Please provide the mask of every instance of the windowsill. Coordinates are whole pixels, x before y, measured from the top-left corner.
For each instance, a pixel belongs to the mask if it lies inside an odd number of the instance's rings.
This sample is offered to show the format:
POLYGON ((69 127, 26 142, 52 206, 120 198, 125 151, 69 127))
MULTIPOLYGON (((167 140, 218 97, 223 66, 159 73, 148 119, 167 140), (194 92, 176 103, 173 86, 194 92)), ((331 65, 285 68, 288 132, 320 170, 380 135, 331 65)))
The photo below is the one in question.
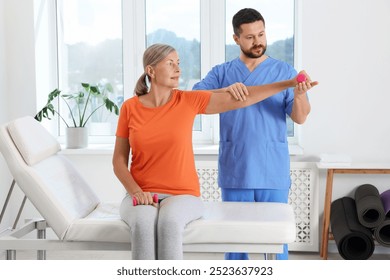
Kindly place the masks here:
MULTIPOLYGON (((61 153, 67 155, 112 155, 114 147, 114 144, 89 144, 88 148, 76 149, 66 149, 63 145, 61 153)), ((194 145, 194 155, 218 155, 219 151, 219 145, 208 145, 194 145)), ((289 145, 289 152, 291 156, 296 155, 303 155, 303 148, 298 145, 289 145)))
POLYGON ((89 144, 87 148, 73 149, 68 149, 63 145, 61 145, 61 154, 70 155, 111 155, 113 154, 114 146, 113 144, 89 144))

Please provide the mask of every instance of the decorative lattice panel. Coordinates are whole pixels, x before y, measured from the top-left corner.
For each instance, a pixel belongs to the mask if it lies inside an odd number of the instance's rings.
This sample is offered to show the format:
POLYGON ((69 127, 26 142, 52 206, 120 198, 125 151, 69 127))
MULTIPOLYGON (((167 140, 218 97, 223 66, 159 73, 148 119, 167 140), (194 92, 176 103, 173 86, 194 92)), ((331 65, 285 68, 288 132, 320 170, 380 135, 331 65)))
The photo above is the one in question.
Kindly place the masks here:
POLYGON ((221 201, 221 194, 220 189, 218 186, 217 178, 218 176, 218 170, 219 169, 210 167, 208 168, 197 168, 197 171, 200 182, 202 199, 205 201, 221 201))
POLYGON ((296 223, 296 239, 294 243, 290 245, 290 250, 297 250, 318 251, 318 235, 319 231, 318 224, 318 199, 317 195, 318 185, 317 186, 318 174, 315 166, 302 163, 295 163, 291 165, 290 176, 292 182, 289 197, 289 202, 293 207, 295 213, 296 223))
MULTIPOLYGON (((296 163, 291 163, 291 167, 290 174, 292 183, 289 198, 289 202, 293 207, 296 219, 296 239, 294 243, 289 245, 289 250, 294 251, 318 251, 318 236, 319 232, 318 223, 318 198, 317 194, 318 186, 318 173, 314 164, 298 162, 296 163)), ((197 172, 199 177, 201 188, 201 193, 203 201, 221 201, 221 195, 217 180, 218 176, 217 162, 197 162, 197 172)))

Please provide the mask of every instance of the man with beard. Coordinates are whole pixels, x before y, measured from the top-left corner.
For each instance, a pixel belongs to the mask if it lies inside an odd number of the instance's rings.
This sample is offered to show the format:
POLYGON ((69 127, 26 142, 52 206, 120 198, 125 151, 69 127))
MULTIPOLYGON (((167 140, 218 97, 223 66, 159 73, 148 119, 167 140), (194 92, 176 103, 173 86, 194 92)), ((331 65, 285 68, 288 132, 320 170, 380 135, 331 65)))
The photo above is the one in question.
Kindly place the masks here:
MULTIPOLYGON (((221 189, 223 201, 274 202, 288 203, 288 196, 291 183, 290 176, 290 163, 287 138, 286 113, 290 116, 293 121, 299 124, 303 123, 310 111, 310 104, 307 97, 307 93, 299 94, 297 89, 290 88, 249 107, 220 114, 220 140, 218 166, 219 170, 218 182, 221 189)), ((265 84, 292 78, 298 73, 291 65, 265 55, 267 44, 264 17, 257 11, 246 7, 235 14, 232 21, 234 32, 233 39, 241 49, 239 57, 231 61, 213 67, 204 79, 194 85, 193 90, 222 88, 234 83, 239 82, 248 86, 265 84)), ((248 253, 225 253, 225 259, 248 259, 248 253)), ((286 244, 283 253, 277 255, 277 259, 288 259, 288 249, 286 244)), ((238 99, 245 99, 245 96, 237 96, 238 99)))

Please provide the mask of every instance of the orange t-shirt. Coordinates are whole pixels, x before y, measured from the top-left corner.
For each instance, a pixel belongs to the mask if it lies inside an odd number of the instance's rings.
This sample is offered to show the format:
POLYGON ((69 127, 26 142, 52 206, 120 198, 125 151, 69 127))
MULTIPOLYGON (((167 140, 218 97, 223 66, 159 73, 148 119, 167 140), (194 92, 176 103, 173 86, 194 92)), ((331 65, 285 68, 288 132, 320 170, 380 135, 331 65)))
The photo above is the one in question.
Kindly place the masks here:
POLYGON ((171 100, 163 106, 154 108, 144 107, 137 96, 133 97, 125 101, 121 108, 116 135, 118 137, 128 138, 131 149, 132 157, 130 171, 133 177, 143 191, 172 194, 188 194, 198 196, 200 195, 199 179, 196 171, 192 143, 192 129, 195 116, 204 112, 210 100, 211 92, 205 91, 189 91, 173 90, 171 100))

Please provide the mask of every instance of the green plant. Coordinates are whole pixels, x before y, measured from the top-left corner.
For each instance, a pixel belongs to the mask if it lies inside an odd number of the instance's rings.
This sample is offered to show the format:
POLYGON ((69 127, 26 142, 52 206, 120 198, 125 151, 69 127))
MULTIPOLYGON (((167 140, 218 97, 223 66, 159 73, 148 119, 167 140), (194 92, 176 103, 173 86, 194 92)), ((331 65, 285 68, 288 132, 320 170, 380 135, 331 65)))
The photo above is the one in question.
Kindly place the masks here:
POLYGON ((99 109, 104 108, 110 112, 114 112, 117 115, 119 115, 119 108, 113 101, 108 98, 107 92, 112 92, 112 87, 109 83, 97 85, 91 85, 87 83, 81 83, 82 87, 81 91, 71 94, 61 94, 61 90, 57 89, 53 90, 48 96, 48 100, 46 104, 35 116, 36 120, 40 121, 44 118, 50 119, 56 114, 60 117, 67 127, 85 127, 87 123, 93 115, 97 113, 99 109), (64 118, 56 108, 53 103, 57 98, 61 98, 69 110, 69 114, 73 125, 69 125, 64 118), (73 101, 74 106, 71 106, 71 101, 73 101), (100 100, 100 102, 96 101, 100 100))

